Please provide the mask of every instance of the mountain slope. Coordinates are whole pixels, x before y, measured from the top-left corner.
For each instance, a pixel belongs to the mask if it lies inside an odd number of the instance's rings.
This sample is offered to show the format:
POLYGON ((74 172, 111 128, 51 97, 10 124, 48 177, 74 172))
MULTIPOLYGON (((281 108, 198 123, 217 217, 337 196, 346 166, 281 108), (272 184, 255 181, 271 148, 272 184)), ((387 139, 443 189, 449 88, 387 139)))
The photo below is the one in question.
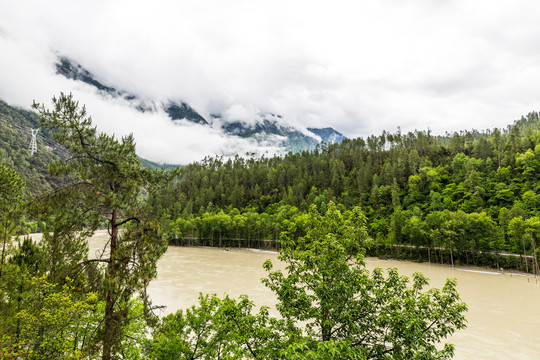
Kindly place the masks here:
POLYGON ((296 152, 308 149, 313 149, 319 143, 315 136, 310 136, 303 133, 296 128, 278 123, 281 117, 272 114, 261 115, 261 120, 257 122, 249 124, 239 121, 223 122, 220 127, 229 134, 245 138, 251 138, 261 142, 266 141, 272 141, 286 151, 296 152))
POLYGON ((325 127, 327 128, 308 128, 306 129, 318 136, 322 139, 323 142, 328 143, 339 143, 345 139, 347 138, 344 135, 330 127, 325 127))
POLYGON ((173 120, 179 120, 186 119, 192 122, 205 125, 208 125, 208 122, 199 114, 192 108, 187 104, 183 102, 174 102, 170 101, 166 106, 164 110, 169 116, 173 120))
POLYGON ((15 108, 0 100, 0 162, 1 162, 15 169, 26 182, 26 190, 27 195, 38 193, 45 190, 50 190, 58 183, 58 179, 51 177, 48 173, 48 164, 52 161, 58 159, 62 156, 62 149, 52 140, 47 132, 43 130, 38 131, 37 139, 37 152, 32 155, 29 150, 29 147, 32 137, 30 129, 35 129, 39 128, 39 118, 37 114, 33 112, 15 108))
MULTIPOLYGON (((48 166, 52 161, 60 159, 65 156, 65 150, 53 140, 47 130, 41 128, 36 136, 37 146, 37 153, 31 154, 29 148, 32 138, 31 129, 39 129, 39 117, 37 113, 13 107, 0 99, 0 162, 5 164, 15 169, 26 182, 26 194, 31 195, 51 190, 60 183, 58 178, 50 176, 48 172, 48 166)), ((164 169, 168 170, 177 167, 170 165, 162 165, 143 159, 139 158, 143 167, 150 169, 164 169)))
POLYGON ((168 114, 172 120, 180 120, 184 119, 199 124, 208 124, 206 120, 185 102, 168 100, 163 103, 156 103, 152 101, 142 99, 136 95, 127 91, 117 89, 111 86, 106 85, 96 79, 95 75, 88 71, 81 65, 66 57, 59 57, 58 62, 55 64, 56 68, 56 73, 69 79, 83 82, 93 87, 99 92, 106 94, 115 98, 122 98, 128 104, 134 107, 141 112, 151 112, 155 111, 159 108, 168 114))
POLYGON ((97 92, 116 98, 121 98, 129 105, 142 112, 164 111, 172 121, 183 120, 210 127, 222 131, 229 136, 235 136, 252 140, 258 145, 277 147, 286 152, 291 151, 295 152, 312 149, 319 143, 319 138, 328 143, 339 142, 345 138, 342 134, 331 128, 318 129, 316 128, 302 129, 286 123, 286 118, 270 113, 260 114, 249 122, 232 119, 225 119, 219 114, 213 114, 208 121, 187 103, 183 101, 169 99, 158 101, 144 99, 128 91, 119 90, 112 86, 104 84, 97 79, 92 73, 76 62, 66 57, 59 57, 56 67, 56 73, 70 79, 83 82, 95 88, 97 92))

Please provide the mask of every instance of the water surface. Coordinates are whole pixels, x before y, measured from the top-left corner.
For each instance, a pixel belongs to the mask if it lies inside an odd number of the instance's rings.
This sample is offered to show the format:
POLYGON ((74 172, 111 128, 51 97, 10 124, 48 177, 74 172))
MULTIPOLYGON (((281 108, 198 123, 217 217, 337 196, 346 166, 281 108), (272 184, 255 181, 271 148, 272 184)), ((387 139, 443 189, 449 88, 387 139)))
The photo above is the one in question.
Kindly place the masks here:
MULTIPOLYGON (((447 277, 452 276, 458 278, 458 290, 462 299, 470 306, 467 314, 468 328, 458 332, 447 341, 456 344, 456 359, 540 359, 540 346, 537 333, 540 323, 540 284, 534 278, 516 274, 492 272, 477 268, 455 268, 443 265, 366 258, 368 269, 396 267, 400 274, 409 276, 416 271, 422 272, 430 281, 430 287, 442 288, 447 277)), ((266 276, 261 264, 267 259, 271 259, 277 267, 285 267, 277 261, 277 253, 242 249, 225 250, 217 248, 193 247, 170 247, 158 263, 158 277, 150 285, 149 292, 155 305, 166 305, 165 314, 196 304, 199 292, 237 297, 246 293, 257 306, 275 306, 276 299, 273 293, 264 287, 259 280, 266 276)), ((90 253, 95 253, 106 237, 103 231, 94 238, 90 245, 90 253)), ((274 308, 273 313, 278 314, 274 308)))

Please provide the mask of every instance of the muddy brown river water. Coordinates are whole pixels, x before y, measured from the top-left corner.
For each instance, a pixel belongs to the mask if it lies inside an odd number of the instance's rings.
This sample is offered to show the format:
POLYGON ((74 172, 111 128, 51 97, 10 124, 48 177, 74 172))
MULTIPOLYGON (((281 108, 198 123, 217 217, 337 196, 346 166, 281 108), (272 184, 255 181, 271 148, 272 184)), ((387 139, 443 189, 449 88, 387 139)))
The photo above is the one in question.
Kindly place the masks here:
MULTIPOLYGON (((540 359, 540 341, 537 332, 540 328, 540 281, 524 275, 486 271, 482 269, 425 264, 368 258, 367 265, 368 269, 396 267, 401 275, 409 275, 418 270, 429 278, 431 287, 442 287, 446 278, 452 276, 458 278, 458 290, 462 298, 470 306, 467 314, 468 328, 456 333, 446 341, 456 344, 456 359, 540 359)), ((257 306, 265 305, 272 307, 276 304, 275 295, 261 284, 260 279, 266 275, 261 264, 267 259, 271 259, 276 264, 278 255, 273 252, 239 249, 224 250, 217 248, 191 247, 170 247, 158 263, 158 277, 151 283, 149 291, 155 305, 165 305, 167 313, 196 304, 199 292, 216 294, 220 296, 227 294, 236 297, 246 293, 257 306)), ((100 233, 91 241, 90 248, 92 253, 104 239, 104 233, 100 233)))

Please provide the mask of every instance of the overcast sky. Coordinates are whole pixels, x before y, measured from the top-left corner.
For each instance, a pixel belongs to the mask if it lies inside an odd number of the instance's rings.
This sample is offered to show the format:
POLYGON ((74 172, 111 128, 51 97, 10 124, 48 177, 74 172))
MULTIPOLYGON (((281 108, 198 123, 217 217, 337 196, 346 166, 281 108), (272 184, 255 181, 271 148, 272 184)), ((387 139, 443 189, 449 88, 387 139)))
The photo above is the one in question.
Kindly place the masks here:
POLYGON ((249 151, 249 144, 197 126, 176 127, 162 114, 139 114, 121 104, 103 100, 87 87, 56 76, 53 64, 58 53, 77 60, 103 82, 150 99, 183 99, 204 116, 216 112, 249 118, 258 112, 278 113, 299 126, 322 127, 330 126, 351 138, 400 129, 407 131, 431 129, 435 134, 462 129, 504 127, 529 111, 540 110, 540 40, 540 1, 410 0, 334 0, 330 1, 306 0, 195 0, 191 1, 165 0, 144 1, 124 0, 63 1, 19 0, 0 3, 0 98, 13 105, 29 107, 33 100, 45 102, 60 91, 71 92, 86 105, 100 130, 120 134, 134 132, 139 154, 154 161, 183 163, 198 160, 207 155, 249 151))

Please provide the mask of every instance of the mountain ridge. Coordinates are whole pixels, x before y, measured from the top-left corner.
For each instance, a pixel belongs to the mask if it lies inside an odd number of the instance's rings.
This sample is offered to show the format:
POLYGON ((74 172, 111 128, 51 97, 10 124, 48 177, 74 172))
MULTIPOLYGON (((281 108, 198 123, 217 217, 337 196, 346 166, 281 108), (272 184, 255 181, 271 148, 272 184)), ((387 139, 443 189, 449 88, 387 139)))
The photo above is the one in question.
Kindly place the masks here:
POLYGON ((115 98, 121 98, 129 105, 141 112, 151 112, 163 110, 172 121, 185 120, 197 124, 220 130, 229 136, 250 139, 259 145, 271 143, 285 152, 291 151, 295 152, 314 149, 321 141, 329 143, 340 142, 347 137, 329 127, 320 129, 316 128, 301 129, 291 124, 286 124, 286 120, 282 116, 271 113, 260 113, 251 123, 235 119, 224 119, 221 114, 211 114, 209 120, 205 119, 202 115, 185 101, 168 99, 159 101, 146 100, 129 91, 119 90, 112 86, 99 81, 96 76, 75 61, 65 56, 60 56, 55 64, 57 74, 72 80, 83 82, 95 88, 98 93, 106 94, 115 98))

